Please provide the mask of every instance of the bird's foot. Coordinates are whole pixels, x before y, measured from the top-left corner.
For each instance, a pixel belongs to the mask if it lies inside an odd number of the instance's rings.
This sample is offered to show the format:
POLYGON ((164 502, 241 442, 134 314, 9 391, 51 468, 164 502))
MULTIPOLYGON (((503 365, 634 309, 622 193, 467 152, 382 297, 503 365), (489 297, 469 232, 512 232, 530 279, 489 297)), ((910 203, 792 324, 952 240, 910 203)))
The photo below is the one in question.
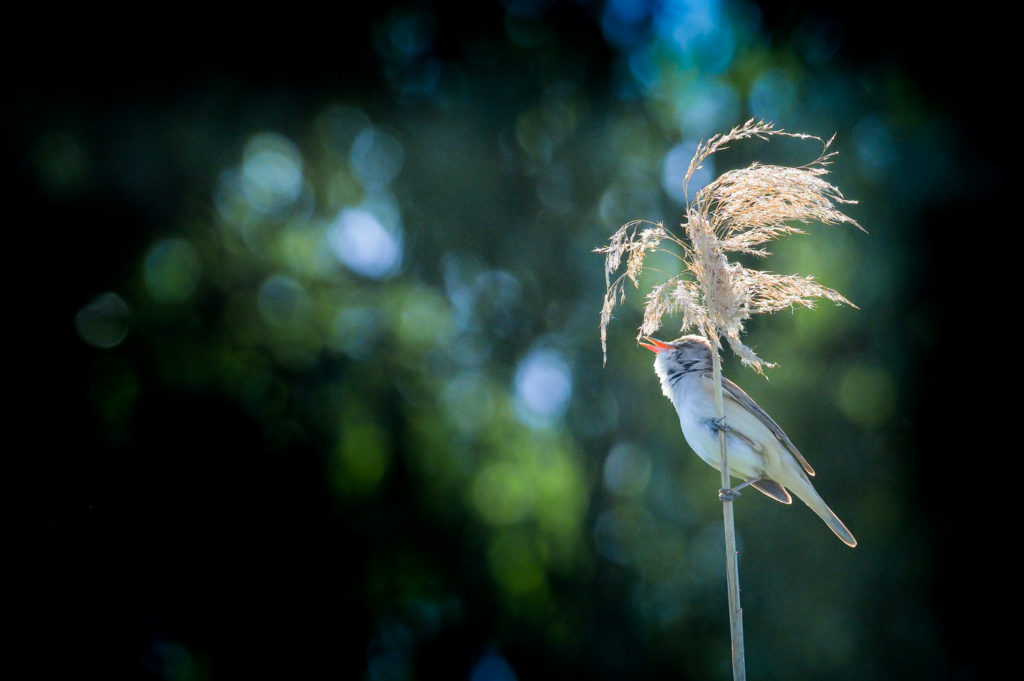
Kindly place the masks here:
POLYGON ((761 478, 751 478, 730 489, 720 489, 718 493, 719 499, 722 501, 732 501, 740 496, 740 490, 761 480, 761 478))
POLYGON ((728 425, 724 416, 722 417, 717 417, 710 420, 713 429, 717 431, 723 431, 727 432, 732 429, 728 425))
POLYGON ((719 500, 724 501, 733 501, 740 496, 740 492, 736 489, 720 489, 718 492, 718 496, 719 500))

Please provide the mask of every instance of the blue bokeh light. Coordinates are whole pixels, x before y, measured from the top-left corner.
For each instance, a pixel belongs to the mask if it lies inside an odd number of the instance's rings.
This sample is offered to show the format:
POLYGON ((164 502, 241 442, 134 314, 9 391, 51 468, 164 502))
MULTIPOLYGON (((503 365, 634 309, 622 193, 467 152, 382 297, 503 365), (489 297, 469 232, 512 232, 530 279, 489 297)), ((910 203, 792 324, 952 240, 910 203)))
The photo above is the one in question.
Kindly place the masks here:
POLYGON ((518 678, 513 669, 503 657, 496 653, 492 652, 485 655, 478 661, 471 672, 470 681, 517 681, 518 678))
POLYGON ((675 103, 679 128, 683 135, 701 138, 707 138, 719 131, 723 121, 737 120, 741 114, 741 101, 734 88, 729 84, 717 78, 699 78, 686 88, 675 103))
POLYGON ((396 228, 387 229, 374 212, 361 208, 347 208, 342 210, 327 231, 328 245, 337 258, 351 270, 361 275, 372 278, 382 278, 395 274, 402 262, 403 250, 401 232, 396 228))
POLYGON ((94 298, 76 313, 74 320, 76 330, 80 338, 89 345, 102 349, 109 349, 117 346, 127 337, 130 325, 130 308, 121 296, 113 292, 106 292, 94 298))
POLYGON ((688 185, 684 188, 683 181, 691 159, 697 147, 697 142, 692 140, 683 142, 672 147, 665 156, 662 167, 662 187, 669 196, 681 205, 685 205, 687 195, 691 198, 695 196, 698 191, 711 181, 714 173, 714 158, 708 158, 702 163, 702 167, 696 169, 691 177, 688 185))
POLYGON ((240 190, 247 202, 257 210, 265 214, 278 213, 287 208, 299 198, 303 189, 302 157, 296 146, 288 139, 275 133, 264 132, 253 136, 245 147, 240 177, 240 190))
POLYGON ((369 127, 357 134, 352 144, 350 155, 350 163, 354 173, 364 184, 373 183, 388 184, 399 174, 404 163, 404 149, 396 137, 375 127, 369 127))
POLYGON ((612 45, 622 48, 635 45, 645 38, 648 33, 652 10, 652 3, 648 0, 608 0, 601 18, 601 28, 607 42, 612 45))
POLYGON ((689 65, 698 66, 704 73, 721 73, 729 67, 734 59, 736 48, 735 30, 731 18, 723 10, 721 0, 666 0, 657 7, 654 22, 656 32, 664 43, 689 65))
POLYGON ((572 379, 570 370, 561 353, 552 349, 545 348, 532 351, 521 361, 516 372, 514 382, 517 414, 527 424, 536 427, 542 427, 552 424, 565 413, 572 393, 572 379))
POLYGON ((257 295, 257 307, 263 320, 272 326, 283 328, 294 328, 305 322, 311 314, 312 303, 308 294, 303 285, 291 277, 276 273, 267 278, 261 286, 257 295))
POLYGON ((799 92, 797 85, 789 75, 780 69, 768 69, 758 76, 751 88, 749 96, 749 110, 753 116, 767 120, 779 121, 785 120, 796 104, 799 92))
POLYGON ((855 146, 855 152, 863 175, 873 180, 883 177, 892 166, 897 163, 900 150, 900 146, 890 127, 881 116, 876 113, 869 113, 862 117, 855 126, 853 132, 853 139, 855 146))

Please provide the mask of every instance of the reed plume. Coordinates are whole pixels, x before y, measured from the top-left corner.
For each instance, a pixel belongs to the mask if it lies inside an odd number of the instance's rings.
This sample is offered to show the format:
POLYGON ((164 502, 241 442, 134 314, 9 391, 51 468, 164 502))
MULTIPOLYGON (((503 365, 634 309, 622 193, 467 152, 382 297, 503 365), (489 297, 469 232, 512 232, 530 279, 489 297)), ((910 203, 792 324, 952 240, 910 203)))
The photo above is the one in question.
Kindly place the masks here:
POLYGON ((805 233, 796 223, 851 224, 864 231, 860 225, 837 207, 857 202, 845 198, 837 187, 823 179, 836 152, 830 150, 833 139, 775 129, 770 122, 750 120, 724 134, 715 135, 698 146, 683 180, 687 198, 686 213, 679 234, 660 224, 637 219, 625 224, 611 236, 608 245, 594 250, 605 255, 606 292, 601 312, 600 333, 603 356, 607 361, 607 330, 615 306, 624 301, 627 281, 638 287, 646 256, 653 252, 671 253, 682 261, 682 271, 653 286, 647 295, 637 340, 660 329, 667 315, 682 314, 680 335, 693 328, 720 348, 723 335, 736 355, 758 372, 775 365, 762 359, 741 340, 745 322, 753 315, 797 307, 812 308, 817 298, 840 304, 854 305, 838 292, 817 282, 812 275, 780 274, 749 268, 727 258, 729 252, 761 257, 771 254, 764 245, 783 236, 805 233), (777 135, 820 142, 822 151, 808 164, 797 167, 756 164, 726 172, 699 190, 691 202, 687 191, 692 176, 710 156, 735 141, 754 137, 766 140, 777 135), (625 258, 625 271, 619 272, 625 258))

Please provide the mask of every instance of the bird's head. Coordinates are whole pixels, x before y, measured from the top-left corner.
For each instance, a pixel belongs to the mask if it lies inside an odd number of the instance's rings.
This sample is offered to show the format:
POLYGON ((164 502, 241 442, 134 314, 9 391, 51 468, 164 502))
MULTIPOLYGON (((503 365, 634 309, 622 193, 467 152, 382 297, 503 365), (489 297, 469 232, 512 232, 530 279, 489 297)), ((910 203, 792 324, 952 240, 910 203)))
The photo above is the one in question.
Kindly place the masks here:
POLYGON ((695 371, 710 371, 712 367, 712 349, 708 340, 701 336, 689 335, 669 343, 648 337, 640 345, 656 353, 655 370, 664 383, 670 386, 685 374, 695 371))

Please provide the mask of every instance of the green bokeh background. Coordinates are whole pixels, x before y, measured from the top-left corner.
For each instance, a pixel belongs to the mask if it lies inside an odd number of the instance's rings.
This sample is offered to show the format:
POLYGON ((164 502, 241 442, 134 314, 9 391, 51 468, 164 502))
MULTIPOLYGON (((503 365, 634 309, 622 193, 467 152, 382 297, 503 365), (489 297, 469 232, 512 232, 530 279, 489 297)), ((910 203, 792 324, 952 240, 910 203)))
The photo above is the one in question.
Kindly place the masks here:
MULTIPOLYGON (((969 297, 953 266, 973 257, 953 236, 976 229, 1005 182, 987 133, 998 95, 976 75, 1000 64, 1000 33, 976 34, 980 19, 898 17, 879 2, 821 9, 806 3, 509 1, 463 7, 437 2, 379 3, 345 9, 337 21, 296 11, 265 18, 174 15, 159 33, 112 30, 103 16, 62 17, 43 28, 53 58, 13 70, 3 97, 4 176, 8 210, 10 425, 3 482, 15 645, 40 678, 56 672, 181 680, 232 678, 473 679, 729 679, 729 646, 718 476, 689 451, 635 335, 644 291, 632 292, 609 329, 608 364, 602 368, 597 322, 605 280, 596 248, 629 219, 679 223, 681 174, 698 141, 756 116, 788 130, 836 137, 832 181, 857 203, 848 212, 869 231, 819 226, 775 246, 765 268, 813 275, 857 303, 752 320, 747 341, 776 367, 765 381, 724 353, 724 369, 780 422, 819 473, 814 484, 861 542, 847 550, 808 509, 745 493, 736 504, 749 679, 980 679, 988 645, 976 584, 987 572, 975 544, 983 508, 947 492, 969 485, 960 467, 970 428, 954 428, 967 389, 959 371, 973 351, 964 337, 950 348, 969 297)), ((815 158, 813 142, 738 143, 707 165, 715 173, 757 161, 799 164, 815 158)))

